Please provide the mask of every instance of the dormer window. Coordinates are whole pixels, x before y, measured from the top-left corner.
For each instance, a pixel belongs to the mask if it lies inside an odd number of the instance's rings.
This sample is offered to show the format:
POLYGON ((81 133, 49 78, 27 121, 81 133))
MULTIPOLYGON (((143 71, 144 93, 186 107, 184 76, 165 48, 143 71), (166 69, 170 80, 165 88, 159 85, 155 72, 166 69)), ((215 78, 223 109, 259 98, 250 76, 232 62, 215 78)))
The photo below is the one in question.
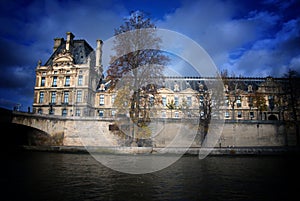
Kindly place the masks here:
POLYGON ((251 93, 253 92, 253 88, 252 85, 248 85, 248 92, 251 93))

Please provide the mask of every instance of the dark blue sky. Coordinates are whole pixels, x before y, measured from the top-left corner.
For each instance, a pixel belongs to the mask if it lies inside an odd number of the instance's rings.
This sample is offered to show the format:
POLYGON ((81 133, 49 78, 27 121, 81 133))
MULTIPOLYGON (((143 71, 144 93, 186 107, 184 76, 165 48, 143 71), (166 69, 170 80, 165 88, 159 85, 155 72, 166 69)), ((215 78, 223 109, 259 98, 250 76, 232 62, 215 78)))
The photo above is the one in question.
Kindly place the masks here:
POLYGON ((113 36, 114 30, 123 23, 123 18, 129 15, 130 11, 139 10, 147 12, 158 28, 165 28, 186 35, 204 48, 211 57, 219 70, 226 69, 232 74, 246 76, 266 76, 270 75, 276 77, 282 76, 290 68, 300 71, 300 18, 299 14, 300 6, 299 0, 283 1, 275 0, 253 1, 227 0, 106 0, 19 0, 1 0, 0 5, 0 40, 1 54, 0 67, 1 71, 0 80, 0 106, 10 108, 20 102, 23 110, 32 105, 35 79, 35 69, 39 58, 44 63, 51 56, 53 45, 53 39, 57 37, 65 37, 66 32, 70 31, 74 33, 76 39, 84 39, 95 49, 97 39, 105 40, 113 36))

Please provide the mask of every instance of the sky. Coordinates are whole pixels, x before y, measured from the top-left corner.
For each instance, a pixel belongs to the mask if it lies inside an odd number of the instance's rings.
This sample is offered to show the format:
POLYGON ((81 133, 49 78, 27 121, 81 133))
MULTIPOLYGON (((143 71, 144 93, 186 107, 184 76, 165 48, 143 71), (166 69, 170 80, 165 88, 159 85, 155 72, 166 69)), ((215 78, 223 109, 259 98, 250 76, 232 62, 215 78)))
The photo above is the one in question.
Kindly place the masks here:
POLYGON ((184 35, 195 41, 209 54, 219 71, 226 70, 232 75, 250 77, 263 77, 267 76, 280 77, 290 69, 300 71, 300 18, 299 14, 300 0, 259 0, 246 1, 233 0, 104 0, 1 0, 0 5, 0 71, 0 106, 10 109, 17 104, 21 104, 21 110, 27 111, 28 106, 31 107, 33 102, 33 93, 35 82, 35 70, 39 59, 44 64, 51 55, 53 50, 54 38, 61 37, 66 38, 66 32, 71 32, 75 35, 75 39, 84 39, 95 49, 97 39, 106 40, 113 36, 114 30, 124 23, 124 17, 129 16, 130 12, 138 10, 147 13, 157 28, 168 29, 184 35))

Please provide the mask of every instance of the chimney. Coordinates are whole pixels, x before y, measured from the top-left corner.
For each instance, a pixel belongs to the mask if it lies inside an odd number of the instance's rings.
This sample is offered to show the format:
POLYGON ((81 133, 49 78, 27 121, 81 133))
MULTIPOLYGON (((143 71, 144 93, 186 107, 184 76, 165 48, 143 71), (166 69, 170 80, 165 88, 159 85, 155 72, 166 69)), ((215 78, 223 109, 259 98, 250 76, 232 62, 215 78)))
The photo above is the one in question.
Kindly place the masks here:
POLYGON ((102 47, 103 41, 99 39, 97 41, 96 56, 96 66, 97 68, 101 67, 102 51, 102 47))
POLYGON ((65 33, 67 34, 66 45, 66 49, 67 51, 71 51, 71 49, 73 45, 73 39, 75 36, 70 32, 65 33))
POLYGON ((53 52, 55 52, 59 46, 63 43, 64 39, 62 38, 56 38, 55 37, 54 42, 53 52))

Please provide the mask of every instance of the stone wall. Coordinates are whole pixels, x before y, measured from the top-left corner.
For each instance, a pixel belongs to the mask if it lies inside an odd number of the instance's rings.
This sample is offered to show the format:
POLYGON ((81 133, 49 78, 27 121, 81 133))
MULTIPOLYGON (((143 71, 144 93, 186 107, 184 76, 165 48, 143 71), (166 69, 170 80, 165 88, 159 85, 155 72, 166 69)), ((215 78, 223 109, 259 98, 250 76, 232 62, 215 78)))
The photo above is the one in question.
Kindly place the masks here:
MULTIPOLYGON (((111 119, 103 119, 91 117, 81 118, 56 118, 52 118, 21 114, 23 115, 14 115, 12 119, 12 123, 20 124, 35 128, 47 133, 52 136, 59 134, 64 137, 63 141, 63 145, 68 146, 104 146, 108 147, 117 146, 123 146, 127 136, 120 135, 120 132, 112 131, 108 128, 116 123, 111 119)), ((213 146, 220 147, 238 147, 261 146, 283 146, 287 145, 292 146, 296 144, 296 137, 294 124, 288 122, 272 121, 228 121, 224 124, 221 135, 218 138, 213 140, 215 142, 213 146)), ((154 134, 152 137, 154 147, 199 147, 199 136, 194 136, 197 131, 197 124, 190 121, 183 122, 182 120, 164 120, 162 119, 150 125, 150 128, 154 134)))

